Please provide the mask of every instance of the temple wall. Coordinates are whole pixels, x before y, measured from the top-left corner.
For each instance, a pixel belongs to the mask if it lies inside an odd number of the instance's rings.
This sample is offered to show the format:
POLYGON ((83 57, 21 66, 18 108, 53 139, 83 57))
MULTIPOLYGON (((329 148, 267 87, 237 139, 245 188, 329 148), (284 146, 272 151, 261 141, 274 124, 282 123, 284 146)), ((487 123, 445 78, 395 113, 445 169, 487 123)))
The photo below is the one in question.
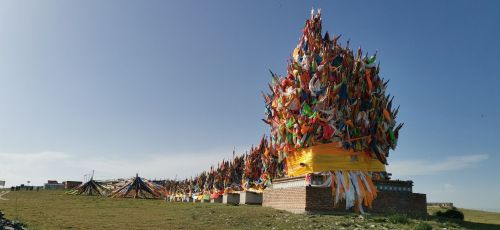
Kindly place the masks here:
POLYGON ((265 207, 271 207, 276 209, 288 211, 294 213, 304 213, 306 208, 306 187, 299 184, 303 184, 304 177, 302 177, 295 180, 290 181, 292 187, 280 187, 279 184, 272 190, 268 189, 264 190, 263 195, 263 201, 262 205, 265 207), (296 182, 296 186, 292 184, 296 182))
POLYGON ((246 191, 240 193, 240 197, 239 204, 254 204, 261 205, 263 201, 263 196, 261 193, 257 193, 246 191))
MULTIPOLYGON (((263 190, 263 206, 270 207, 295 213, 339 212, 352 212, 352 210, 345 210, 345 203, 340 203, 337 208, 334 208, 334 203, 331 188, 323 188, 307 186, 303 183, 304 177, 294 179, 288 179, 284 181, 276 180, 272 186, 277 188, 263 190)), ((379 191, 377 197, 373 202, 371 209, 364 207, 365 212, 380 214, 391 214, 395 213, 402 214, 406 214, 412 216, 427 216, 426 195, 403 191, 379 191)))

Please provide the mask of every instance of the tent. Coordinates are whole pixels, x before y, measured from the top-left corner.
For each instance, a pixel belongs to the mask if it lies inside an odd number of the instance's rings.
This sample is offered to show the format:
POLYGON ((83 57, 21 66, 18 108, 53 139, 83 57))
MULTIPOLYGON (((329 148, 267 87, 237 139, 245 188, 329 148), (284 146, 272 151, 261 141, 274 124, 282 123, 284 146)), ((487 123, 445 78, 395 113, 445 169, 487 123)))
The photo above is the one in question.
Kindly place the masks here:
POLYGON ((166 190, 163 187, 138 176, 136 173, 136 176, 125 182, 125 184, 112 192, 111 197, 118 198, 159 198, 163 196, 166 190))
POLYGON ((104 187, 101 183, 96 181, 91 178, 90 180, 74 189, 69 192, 68 193, 68 194, 79 195, 98 196, 104 196, 108 193, 108 189, 104 187))

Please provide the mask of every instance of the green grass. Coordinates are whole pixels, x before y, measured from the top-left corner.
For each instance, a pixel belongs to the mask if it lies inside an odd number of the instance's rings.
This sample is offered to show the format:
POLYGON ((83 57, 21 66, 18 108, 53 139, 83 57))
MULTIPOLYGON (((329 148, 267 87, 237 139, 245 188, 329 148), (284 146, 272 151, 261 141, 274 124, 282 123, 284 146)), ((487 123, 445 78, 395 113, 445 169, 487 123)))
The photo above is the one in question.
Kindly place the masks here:
POLYGON ((430 223, 423 222, 421 222, 417 224, 414 228, 414 230, 431 230, 433 229, 432 225, 428 224, 430 223))
POLYGON ((482 223, 491 224, 495 224, 500 225, 500 213, 475 210, 465 209, 458 209, 463 212, 465 217, 465 221, 482 223))
MULTIPOLYGON (((5 197, 7 201, 0 200, 0 210, 5 212, 7 218, 19 220, 28 225, 29 229, 273 229, 352 229, 356 228, 363 229, 427 229, 428 225, 435 229, 456 229, 463 228, 482 229, 486 228, 499 229, 500 224, 480 224, 469 222, 458 223, 444 220, 420 220, 408 218, 402 223, 392 223, 389 217, 380 216, 336 215, 305 215, 295 214, 259 206, 229 206, 222 204, 196 203, 167 203, 162 200, 119 199, 96 197, 66 195, 61 191, 21 191, 8 193, 5 197)), ((480 216, 480 213, 469 212, 472 217, 480 216)), ((480 220, 491 221, 488 217, 480 220)), ((464 212, 467 218, 468 212, 464 212)))
MULTIPOLYGON (((459 222, 463 227, 471 229, 500 229, 500 213, 496 212, 490 212, 478 210, 463 209, 459 208, 458 210, 464 214, 464 221, 444 220, 445 221, 459 222)), ((428 213, 433 217, 438 211, 442 211, 442 212, 447 210, 446 208, 432 207, 428 207, 428 213)), ((438 218, 434 217, 435 220, 439 221, 443 221, 443 219, 438 218)))
POLYGON ((405 215, 395 214, 390 216, 388 217, 390 218, 388 218, 391 223, 398 224, 408 224, 409 222, 409 220, 407 216, 405 215))

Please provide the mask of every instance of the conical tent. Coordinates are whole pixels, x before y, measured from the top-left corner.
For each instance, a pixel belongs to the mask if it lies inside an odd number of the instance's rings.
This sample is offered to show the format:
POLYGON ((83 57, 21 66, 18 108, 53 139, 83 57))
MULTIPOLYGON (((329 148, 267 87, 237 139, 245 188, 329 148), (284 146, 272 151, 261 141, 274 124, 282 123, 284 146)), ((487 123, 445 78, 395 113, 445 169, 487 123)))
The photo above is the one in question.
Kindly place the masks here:
POLYGON ((164 193, 165 189, 159 185, 156 184, 138 176, 136 173, 136 176, 127 181, 123 186, 119 188, 112 192, 112 197, 125 198, 160 198, 164 193))
POLYGON ((107 189, 100 183, 96 181, 91 178, 89 181, 81 185, 75 189, 69 192, 69 194, 79 195, 98 196, 105 196, 107 193, 107 189))

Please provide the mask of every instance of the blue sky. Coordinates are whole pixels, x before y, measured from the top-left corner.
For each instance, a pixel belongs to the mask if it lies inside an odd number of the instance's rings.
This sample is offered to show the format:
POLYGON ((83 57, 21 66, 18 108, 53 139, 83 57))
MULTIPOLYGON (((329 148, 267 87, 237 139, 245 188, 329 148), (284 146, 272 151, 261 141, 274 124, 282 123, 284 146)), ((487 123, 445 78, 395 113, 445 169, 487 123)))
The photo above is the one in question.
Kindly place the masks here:
POLYGON ((428 201, 451 201, 462 207, 494 210, 500 207, 499 163, 500 97, 497 92, 500 82, 500 25, 500 4, 495 1, 420 1, 416 2, 386 1, 379 3, 364 1, 343 2, 333 1, 212 1, 208 2, 180 1, 1 1, 0 9, 0 180, 6 179, 7 185, 30 182, 40 184, 49 179, 65 180, 81 178, 94 168, 98 179, 132 176, 136 172, 151 178, 167 178, 191 176, 221 159, 230 157, 234 146, 237 152, 244 152, 270 130, 262 121, 264 104, 259 91, 266 90, 270 77, 267 69, 284 74, 290 53, 297 44, 304 22, 309 16, 311 7, 323 9, 323 30, 342 35, 341 43, 351 40, 351 48, 360 46, 369 53, 378 52, 382 76, 390 81, 388 90, 400 106, 399 121, 405 122, 396 151, 391 152, 388 168, 395 178, 415 180, 414 191, 428 194, 428 201))

